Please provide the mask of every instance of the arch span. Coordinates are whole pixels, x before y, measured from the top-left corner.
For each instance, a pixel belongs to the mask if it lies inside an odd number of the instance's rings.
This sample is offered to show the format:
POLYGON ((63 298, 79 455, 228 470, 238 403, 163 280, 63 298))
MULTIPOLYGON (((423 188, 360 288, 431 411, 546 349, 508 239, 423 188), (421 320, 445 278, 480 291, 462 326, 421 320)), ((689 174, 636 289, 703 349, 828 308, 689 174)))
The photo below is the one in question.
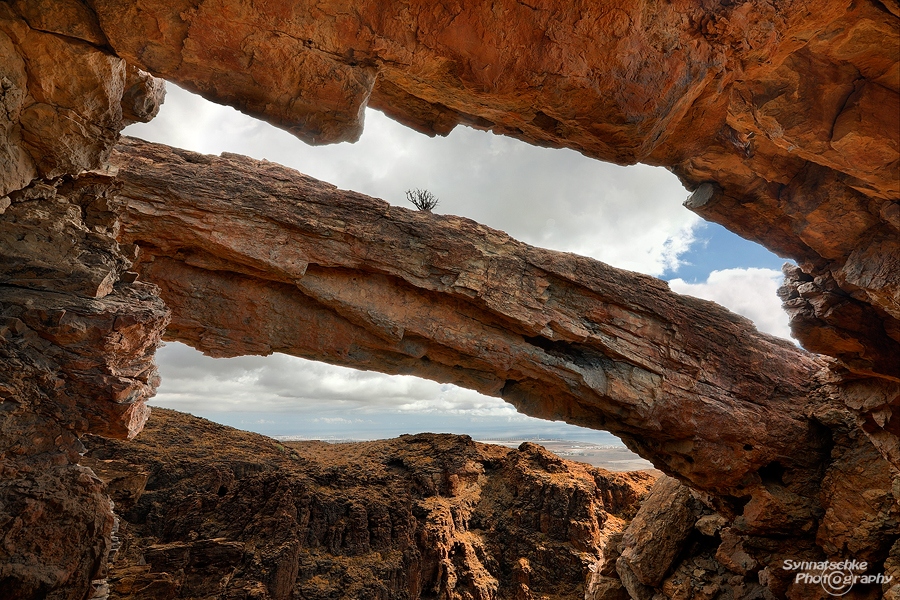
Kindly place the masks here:
POLYGON ((413 211, 328 185, 276 164, 235 155, 207 156, 135 140, 124 140, 111 157, 126 205, 122 240, 141 247, 140 276, 159 285, 173 316, 167 335, 217 357, 280 352, 357 368, 419 375, 503 398, 528 415, 611 431, 660 468, 719 496, 745 497, 757 471, 773 461, 788 461, 791 472, 809 474, 828 451, 827 441, 807 415, 821 399, 822 389, 815 376, 827 363, 785 341, 757 332, 751 322, 713 303, 675 294, 661 280, 611 267, 593 259, 532 247, 464 218, 413 211))

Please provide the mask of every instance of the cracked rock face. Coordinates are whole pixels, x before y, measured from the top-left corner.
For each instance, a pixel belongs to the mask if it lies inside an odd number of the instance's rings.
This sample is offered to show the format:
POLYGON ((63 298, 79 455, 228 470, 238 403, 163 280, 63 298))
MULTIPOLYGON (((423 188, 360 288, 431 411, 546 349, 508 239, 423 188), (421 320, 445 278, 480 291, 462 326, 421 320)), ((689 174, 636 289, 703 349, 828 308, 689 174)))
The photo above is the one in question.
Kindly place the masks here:
POLYGON ((149 118, 161 99, 161 83, 102 48, 102 35, 90 23, 90 11, 78 2, 47 3, 0 3, 0 266, 0 537, 0 597, 80 600, 103 578, 114 525, 112 506, 103 483, 78 462, 83 448, 78 438, 88 431, 125 440, 139 433, 150 412, 143 402, 154 393, 158 380, 153 357, 169 315, 154 285, 135 281, 128 273, 135 250, 121 247, 116 240, 121 209, 111 177, 82 171, 101 166, 126 122, 149 118))
POLYGON ((617 270, 592 259, 531 247, 469 220, 392 207, 379 200, 340 190, 280 166, 236 156, 210 157, 135 140, 124 140, 111 159, 128 209, 124 217, 122 241, 143 248, 137 268, 144 278, 157 283, 174 317, 166 335, 218 357, 281 352, 353 367, 422 375, 504 398, 529 415, 614 431, 668 472, 677 473, 705 489, 741 497, 752 474, 773 460, 790 461, 797 472, 807 472, 828 450, 822 431, 800 414, 818 403, 815 376, 827 363, 785 342, 757 332, 750 322, 711 303, 674 294, 655 278, 617 270), (701 431, 700 423, 717 423, 717 428, 701 431))
POLYGON ((823 335, 807 327, 811 314, 798 315, 795 330, 802 343, 843 360, 851 371, 897 379, 895 355, 900 352, 900 286, 897 243, 899 233, 900 72, 894 50, 900 42, 894 3, 723 2, 629 3, 597 7, 501 2, 434 6, 430 3, 256 3, 234 0, 123 3, 106 1, 50 3, 17 1, 3 7, 7 25, 0 49, 8 57, 2 75, 7 121, 10 190, 26 185, 35 175, 50 176, 99 164, 124 120, 150 117, 162 90, 135 67, 175 81, 205 96, 270 121, 315 144, 357 138, 366 104, 424 132, 444 134, 460 122, 543 145, 574 148, 592 157, 624 163, 640 161, 671 167, 696 194, 687 205, 703 216, 798 262, 806 278, 832 281, 839 293, 868 314, 861 324, 854 310, 820 311, 815 320, 838 336, 823 335), (78 65, 78 84, 52 85, 73 65, 78 65), (135 89, 143 99, 139 107, 131 98, 135 89), (26 78, 50 84, 26 85, 26 78))
POLYGON ((36 3, 21 1, 0 4, 0 165, 0 199, 11 191, 24 188, 37 178, 49 179, 99 167, 117 140, 119 131, 128 123, 153 118, 165 92, 159 83, 118 57, 102 49, 102 34, 89 18, 91 11, 77 2, 52 2, 36 3), (123 109, 123 93, 131 100, 123 109), (142 97, 136 110, 134 100, 142 97))
POLYGON ((155 411, 143 434, 132 443, 89 438, 89 463, 112 486, 122 516, 123 547, 110 573, 112 598, 264 597, 273 599, 355 597, 406 599, 437 596, 448 600, 551 597, 562 599, 584 599, 584 585, 632 517, 656 477, 648 473, 615 473, 560 459, 538 445, 525 443, 517 450, 473 442, 469 437, 443 434, 408 435, 392 440, 333 445, 322 442, 284 442, 226 428, 186 414, 160 409, 155 411), (116 485, 124 469, 143 474, 139 487, 116 485), (184 447, 176 459, 169 450, 184 447))
POLYGON ((895 52, 900 40, 897 4, 874 1, 842 2, 614 2, 597 5, 515 1, 451 3, 409 2, 301 2, 266 4, 235 0, 124 3, 98 0, 90 3, 111 47, 130 63, 282 127, 314 144, 357 139, 362 127, 362 110, 367 104, 427 134, 445 134, 460 123, 548 146, 573 148, 591 157, 623 163, 643 162, 670 167, 691 190, 704 191, 687 203, 697 213, 798 262, 806 275, 834 280, 841 294, 861 303, 873 323, 860 324, 844 310, 818 315, 826 328, 840 331, 845 342, 835 346, 797 322, 798 339, 825 354, 845 357, 847 343, 863 347, 846 364, 852 371, 898 378, 898 371, 880 366, 900 353, 900 265, 898 258, 900 176, 900 70, 895 52), (868 343, 872 326, 886 332, 876 354, 868 343))
POLYGON ((45 4, 20 1, 10 4, 32 27, 106 45, 128 63, 278 125, 315 144, 358 138, 363 107, 370 105, 423 132, 443 135, 460 122, 542 145, 573 148, 593 157, 624 163, 643 162, 670 167, 695 194, 686 205, 701 215, 798 262, 805 279, 827 281, 841 301, 839 310, 792 307, 795 335, 812 350, 840 358, 851 372, 898 380, 895 356, 900 354, 900 270, 897 239, 900 234, 900 69, 894 50, 900 42, 897 6, 892 2, 742 2, 606 3, 602 6, 504 2, 454 4, 359 2, 350 7, 330 2, 256 3, 242 0, 113 2, 93 0, 89 9, 71 0, 51 19, 45 4))
MULTIPOLYGON (((451 381, 506 398, 524 412, 612 430, 691 491, 665 479, 632 529, 606 545, 586 590, 593 598, 638 597, 813 597, 777 566, 785 559, 860 558, 896 574, 900 502, 900 181, 899 8, 895 0, 846 3, 794 1, 577 3, 517 2, 260 2, 245 0, 12 0, 0 3, 0 527, 0 595, 27 598, 102 598, 115 519, 102 486, 80 459, 80 436, 88 432, 124 439, 137 435, 148 415, 143 403, 155 390, 154 350, 172 314, 168 335, 220 356, 281 351, 342 364, 451 381), (781 291, 796 336, 813 355, 759 334, 746 321, 706 303, 676 297, 657 281, 574 257, 537 251, 470 221, 407 213, 265 163, 234 156, 214 158, 126 141, 112 156, 122 172, 104 169, 124 124, 153 118, 165 92, 157 75, 281 126, 312 144, 356 139, 367 104, 427 134, 445 134, 461 123, 542 145, 573 148, 598 159, 668 166, 693 191, 688 208, 795 261, 781 291), (682 540, 683 554, 639 544, 656 528, 682 540), (218 202, 197 192, 197 181, 220 191, 218 202)), ((240 554, 234 543, 191 539, 189 533, 148 553, 173 569, 196 549, 231 565, 240 554)), ((108 487, 123 502, 140 495, 140 478, 120 477, 108 487)), ((512 564, 513 580, 527 586, 534 564, 512 564)), ((853 591, 857 598, 897 595, 897 586, 853 591)), ((286 590, 290 571, 260 584, 286 590)))
POLYGON ((90 176, 11 194, 12 202, 0 219, 3 244, 13 241, 11 255, 1 270, 4 280, 0 287, 0 494, 0 590, 7 598, 82 598, 91 581, 103 576, 113 523, 112 507, 103 485, 89 469, 78 465, 83 448, 78 438, 88 431, 122 439, 137 435, 150 413, 143 401, 154 393, 158 378, 152 358, 169 316, 153 284, 121 282, 116 272, 129 264, 102 223, 118 222, 108 210, 108 178, 90 176), (68 260, 50 260, 63 254, 68 260))
POLYGON ((137 271, 157 284, 174 317, 166 335, 218 356, 280 352, 345 365, 426 376, 502 397, 525 413, 613 431, 658 468, 692 486, 693 493, 673 479, 624 535, 622 552, 610 574, 598 576, 593 585, 599 592, 617 581, 635 597, 680 594, 690 578, 671 579, 673 571, 694 567, 705 573, 699 581, 750 597, 762 593, 803 598, 810 589, 793 585, 778 565, 790 558, 813 561, 860 555, 880 566, 896 539, 900 517, 900 493, 892 415, 899 387, 885 378, 863 378, 840 365, 755 331, 752 324, 711 303, 673 294, 657 280, 612 268, 590 259, 531 247, 465 219, 412 211, 330 186, 283 167, 234 155, 211 157, 126 138, 111 157, 128 209, 123 218, 122 241, 143 247, 137 271), (670 541, 655 550, 647 546, 660 536, 670 541), (772 573, 763 585, 757 576, 767 568, 772 573), (718 525, 696 526, 702 517, 718 525))

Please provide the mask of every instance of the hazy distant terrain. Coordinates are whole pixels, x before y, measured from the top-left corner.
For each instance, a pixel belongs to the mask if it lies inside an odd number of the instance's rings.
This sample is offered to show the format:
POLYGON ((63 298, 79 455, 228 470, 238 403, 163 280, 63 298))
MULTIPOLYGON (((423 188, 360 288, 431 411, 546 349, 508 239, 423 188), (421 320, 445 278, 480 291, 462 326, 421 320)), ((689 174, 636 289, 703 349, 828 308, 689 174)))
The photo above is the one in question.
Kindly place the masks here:
MULTIPOLYGON (((543 439, 539 437, 525 437, 496 439, 473 436, 476 441, 486 443, 504 446, 510 448, 518 448, 524 441, 538 444, 562 458, 591 465, 618 472, 653 469, 653 465, 624 446, 617 444, 598 444, 573 440, 543 439)), ((273 438, 283 441, 308 441, 309 437, 284 435, 273 438)), ((337 444, 358 442, 363 440, 349 438, 322 440, 337 444)))
POLYGON ((477 440, 509 447, 518 447, 523 441, 529 441, 540 445, 564 459, 585 463, 612 471, 628 471, 653 469, 653 464, 642 458, 625 447, 616 445, 601 445, 568 440, 477 440))

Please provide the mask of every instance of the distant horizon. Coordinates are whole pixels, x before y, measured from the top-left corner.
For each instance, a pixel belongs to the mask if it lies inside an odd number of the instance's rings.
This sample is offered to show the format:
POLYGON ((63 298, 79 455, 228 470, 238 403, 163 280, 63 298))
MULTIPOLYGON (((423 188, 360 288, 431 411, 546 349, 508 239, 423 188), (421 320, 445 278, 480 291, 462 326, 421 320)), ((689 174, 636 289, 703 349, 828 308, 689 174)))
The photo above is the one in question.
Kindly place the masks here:
MULTIPOLYGON (((781 265, 787 261, 715 224, 704 222, 681 205, 689 194, 670 171, 645 165, 622 167, 590 159, 571 150, 553 150, 461 126, 445 137, 429 138, 400 125, 374 110, 366 110, 366 129, 357 143, 311 148, 284 131, 171 85, 159 116, 149 123, 129 126, 124 134, 203 153, 234 152, 283 164, 318 179, 408 208, 404 190, 420 187, 436 194, 441 202, 435 212, 462 215, 505 232, 524 243, 590 257, 617 267, 662 278, 673 291, 712 300, 755 321, 761 331, 789 338, 787 317, 775 292, 782 279, 781 265)), ((386 439, 406 433, 441 432, 478 436, 543 435, 602 444, 623 444, 613 434, 527 417, 502 401, 450 385, 411 377, 352 370, 281 355, 212 359, 182 344, 170 343, 156 353, 162 383, 152 405, 173 408, 237 428, 267 435, 297 435, 320 439, 386 439)))
POLYGON ((358 408, 346 411, 340 417, 323 409, 320 415, 245 411, 188 410, 177 402, 160 402, 151 400, 148 404, 153 408, 166 408, 186 413, 237 429, 261 434, 273 438, 296 437, 303 440, 333 441, 338 440, 371 441, 425 433, 467 435, 478 441, 500 441, 518 439, 528 441, 540 438, 546 441, 568 441, 608 446, 624 447, 624 443, 610 432, 579 427, 560 421, 550 421, 531 417, 515 412, 513 407, 508 405, 510 414, 491 416, 449 415, 442 413, 409 413, 369 410, 358 408))
POLYGON ((403 434, 390 438, 365 439, 351 438, 331 438, 325 439, 313 437, 286 435, 265 436, 278 441, 293 442, 320 442, 340 444, 347 443, 360 443, 380 441, 395 439, 406 436, 429 435, 447 435, 466 436, 479 443, 501 445, 505 445, 519 442, 548 443, 564 443, 581 444, 587 447, 603 449, 612 449, 627 448, 620 440, 614 444, 601 444, 592 442, 553 437, 549 438, 541 436, 511 436, 494 438, 490 437, 472 436, 468 434, 457 434, 442 432, 419 432, 414 434, 403 434))

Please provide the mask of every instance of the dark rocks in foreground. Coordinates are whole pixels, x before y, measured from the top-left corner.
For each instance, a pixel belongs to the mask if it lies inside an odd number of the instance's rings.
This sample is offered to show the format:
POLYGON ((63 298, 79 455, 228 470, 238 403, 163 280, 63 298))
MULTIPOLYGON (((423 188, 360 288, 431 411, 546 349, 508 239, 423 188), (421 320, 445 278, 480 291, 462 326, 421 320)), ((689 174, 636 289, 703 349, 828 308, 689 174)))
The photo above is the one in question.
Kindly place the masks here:
MULTIPOLYGON (((424 433, 385 440, 336 444, 315 441, 282 442, 169 410, 155 409, 140 438, 127 442, 89 436, 84 463, 102 477, 115 504, 118 521, 106 583, 96 586, 111 599, 148 600, 184 598, 285 600, 290 599, 603 600, 668 598, 769 599, 772 588, 793 598, 819 598, 821 586, 792 584, 795 573, 779 568, 783 560, 817 554, 801 537, 791 543, 796 555, 784 554, 786 546, 763 536, 750 536, 711 507, 712 499, 670 478, 649 472, 616 473, 559 458, 537 444, 525 442, 517 449, 476 442, 465 436, 424 433)), ((857 585, 846 597, 861 600, 896 597, 897 586, 857 585)), ((899 543, 883 565, 885 574, 897 576, 899 543)))
MULTIPOLYGON (((534 443, 514 449, 478 443, 463 435, 419 434, 388 440, 342 444, 319 442, 283 442, 236 430, 173 411, 155 409, 141 436, 126 443, 91 436, 85 462, 106 481, 120 517, 117 535, 122 545, 108 572, 111 598, 484 598, 582 598, 600 571, 616 568, 614 547, 657 476, 646 472, 614 473, 559 458, 534 443)), ((624 591, 614 576, 603 585, 624 591)))

